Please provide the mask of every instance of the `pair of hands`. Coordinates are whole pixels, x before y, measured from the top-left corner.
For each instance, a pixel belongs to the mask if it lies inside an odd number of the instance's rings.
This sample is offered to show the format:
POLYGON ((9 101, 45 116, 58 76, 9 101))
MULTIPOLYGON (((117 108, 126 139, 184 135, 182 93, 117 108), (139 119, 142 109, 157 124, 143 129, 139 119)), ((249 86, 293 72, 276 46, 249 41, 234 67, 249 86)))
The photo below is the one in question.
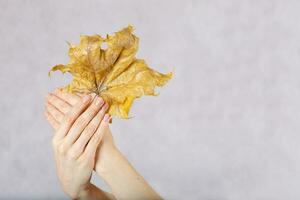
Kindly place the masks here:
POLYGON ((45 116, 55 131, 52 141, 59 180, 65 192, 73 199, 86 199, 90 200, 95 199, 147 199, 152 200, 161 198, 138 172, 134 168, 120 151, 115 146, 112 135, 109 129, 110 116, 106 113, 108 106, 101 98, 97 96, 74 94, 65 93, 57 90, 52 93, 48 94, 46 98, 46 107, 45 116), (91 183, 90 181, 93 170, 107 183, 111 190, 112 194, 103 191, 91 183))
POLYGON ((89 182, 94 168, 99 175, 108 165, 110 152, 114 152, 115 148, 113 138, 109 129, 109 122, 111 118, 106 112, 108 108, 108 104, 103 101, 99 96, 72 94, 62 92, 58 90, 53 91, 55 92, 47 94, 45 106, 45 117, 54 129, 55 133, 52 140, 58 176, 61 184, 64 190, 71 198, 76 199, 83 197, 94 186, 89 182))

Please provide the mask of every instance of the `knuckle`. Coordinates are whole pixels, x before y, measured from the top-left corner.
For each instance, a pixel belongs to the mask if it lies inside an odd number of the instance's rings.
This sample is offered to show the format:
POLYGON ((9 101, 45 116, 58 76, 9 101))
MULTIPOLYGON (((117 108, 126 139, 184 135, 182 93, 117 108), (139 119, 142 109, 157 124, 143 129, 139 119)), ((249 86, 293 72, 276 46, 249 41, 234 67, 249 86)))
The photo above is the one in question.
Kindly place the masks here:
POLYGON ((88 154, 90 153, 84 152, 81 156, 80 158, 82 159, 79 160, 80 162, 83 166, 87 166, 90 162, 89 163, 91 156, 88 154))
POLYGON ((51 106, 47 105, 46 108, 46 110, 50 113, 52 113, 53 109, 51 106))
POLYGON ((85 122, 89 121, 90 117, 91 119, 92 113, 88 111, 87 111, 85 112, 78 118, 78 122, 81 124, 85 124, 85 122))
POLYGON ((55 119, 58 121, 62 121, 62 120, 64 116, 64 115, 58 112, 57 112, 55 116, 55 119))
POLYGON ((52 141, 52 146, 55 147, 57 146, 57 139, 54 137, 53 136, 51 143, 52 141))
POLYGON ((49 99, 49 102, 53 104, 55 104, 57 101, 55 97, 53 96, 55 95, 51 95, 49 99))
POLYGON ((83 118, 79 118, 76 123, 76 126, 82 127, 83 125, 84 127, 86 120, 87 122, 86 118, 82 117, 83 118))
POLYGON ((46 100, 51 102, 53 97, 52 98, 52 94, 50 93, 48 93, 46 97, 46 100))
POLYGON ((92 113, 90 114, 95 113, 99 110, 98 106, 94 105, 96 104, 91 104, 91 105, 88 110, 88 113, 92 113))
POLYGON ((54 116, 57 120, 58 119, 60 118, 60 113, 56 112, 55 111, 54 116))
POLYGON ((60 101, 58 101, 56 102, 58 107, 60 108, 64 108, 65 105, 60 101))
POLYGON ((67 152, 67 148, 65 144, 62 144, 58 146, 57 151, 61 154, 65 154, 67 152))
POLYGON ((71 159, 76 159, 77 155, 77 152, 74 150, 70 150, 68 153, 68 157, 71 159))
POLYGON ((68 113, 67 115, 66 113, 65 120, 68 124, 72 123, 74 118, 72 114, 70 113, 68 113))
POLYGON ((84 132, 87 133, 95 132, 97 124, 95 123, 91 123, 90 125, 86 127, 84 132))
POLYGON ((60 101, 57 103, 59 107, 60 108, 64 110, 67 110, 69 106, 65 103, 60 101))
POLYGON ((48 100, 50 103, 51 103, 55 102, 55 99, 53 94, 51 94, 48 100))
POLYGON ((45 109, 48 110, 49 110, 50 104, 51 103, 47 102, 45 104, 45 109))

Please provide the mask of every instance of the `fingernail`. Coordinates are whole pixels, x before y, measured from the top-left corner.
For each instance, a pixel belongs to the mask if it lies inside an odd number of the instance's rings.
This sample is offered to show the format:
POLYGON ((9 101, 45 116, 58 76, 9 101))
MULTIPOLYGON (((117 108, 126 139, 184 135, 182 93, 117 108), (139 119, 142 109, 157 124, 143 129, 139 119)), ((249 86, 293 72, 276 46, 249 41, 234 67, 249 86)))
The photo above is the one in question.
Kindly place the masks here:
POLYGON ((90 97, 91 99, 90 95, 87 95, 83 97, 83 102, 87 102, 90 101, 90 97))
POLYGON ((102 104, 103 102, 102 98, 100 97, 96 97, 95 101, 95 105, 98 106, 102 104))
POLYGON ((104 119, 103 118, 104 122, 108 122, 109 120, 109 114, 105 114, 104 119))

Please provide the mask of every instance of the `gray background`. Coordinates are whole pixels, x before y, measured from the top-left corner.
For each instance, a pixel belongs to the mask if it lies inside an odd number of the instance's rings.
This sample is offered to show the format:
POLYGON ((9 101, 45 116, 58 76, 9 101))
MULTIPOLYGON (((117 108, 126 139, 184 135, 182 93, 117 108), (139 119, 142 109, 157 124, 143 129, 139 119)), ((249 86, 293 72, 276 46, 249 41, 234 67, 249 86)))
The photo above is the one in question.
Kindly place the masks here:
MULTIPOLYGON (((166 73, 175 67, 175 77, 165 88, 160 89, 160 97, 146 97, 137 101, 130 112, 134 118, 128 121, 114 120, 112 127, 114 137, 118 146, 136 168, 162 196, 168 199, 246 200, 251 199, 259 200, 300 199, 300 147, 299 143, 300 93, 300 30, 299 19, 300 1, 285 0, 246 0, 157 1, 40 1, 10 1, 0 0, 0 67, 0 112, 0 198, 43 199, 67 198, 63 193, 57 181, 50 141, 53 132, 43 117, 44 97, 46 93, 69 82, 72 78, 56 72, 52 78, 48 78, 47 73, 51 66, 68 61, 66 40, 77 44, 80 34, 101 34, 112 33, 132 23, 136 29, 135 33, 141 38, 138 57, 145 59, 151 67, 166 73)), ((108 189, 100 179, 93 178, 98 186, 108 189)))

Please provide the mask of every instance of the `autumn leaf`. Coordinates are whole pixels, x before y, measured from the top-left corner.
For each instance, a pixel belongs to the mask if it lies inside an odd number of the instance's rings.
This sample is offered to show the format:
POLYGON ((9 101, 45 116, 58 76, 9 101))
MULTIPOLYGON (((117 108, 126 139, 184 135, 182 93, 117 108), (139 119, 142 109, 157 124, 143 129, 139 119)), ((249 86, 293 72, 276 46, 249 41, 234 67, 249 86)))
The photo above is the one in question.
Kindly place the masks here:
POLYGON ((71 83, 60 90, 71 93, 95 93, 101 96, 109 105, 108 114, 122 118, 128 118, 128 114, 131 106, 134 100, 144 95, 156 95, 155 90, 156 85, 160 87, 166 84, 172 78, 172 73, 164 74, 158 72, 148 67, 145 60, 135 58, 138 48, 139 38, 134 35, 132 26, 128 26, 112 35, 107 35, 105 39, 98 35, 89 36, 85 35, 80 36, 80 45, 69 44, 69 50, 68 54, 70 58, 69 64, 64 65, 60 64, 55 66, 50 70, 49 75, 53 71, 59 70, 63 73, 69 72, 74 77, 71 83), (100 48, 104 43, 108 44, 106 49, 100 48))

